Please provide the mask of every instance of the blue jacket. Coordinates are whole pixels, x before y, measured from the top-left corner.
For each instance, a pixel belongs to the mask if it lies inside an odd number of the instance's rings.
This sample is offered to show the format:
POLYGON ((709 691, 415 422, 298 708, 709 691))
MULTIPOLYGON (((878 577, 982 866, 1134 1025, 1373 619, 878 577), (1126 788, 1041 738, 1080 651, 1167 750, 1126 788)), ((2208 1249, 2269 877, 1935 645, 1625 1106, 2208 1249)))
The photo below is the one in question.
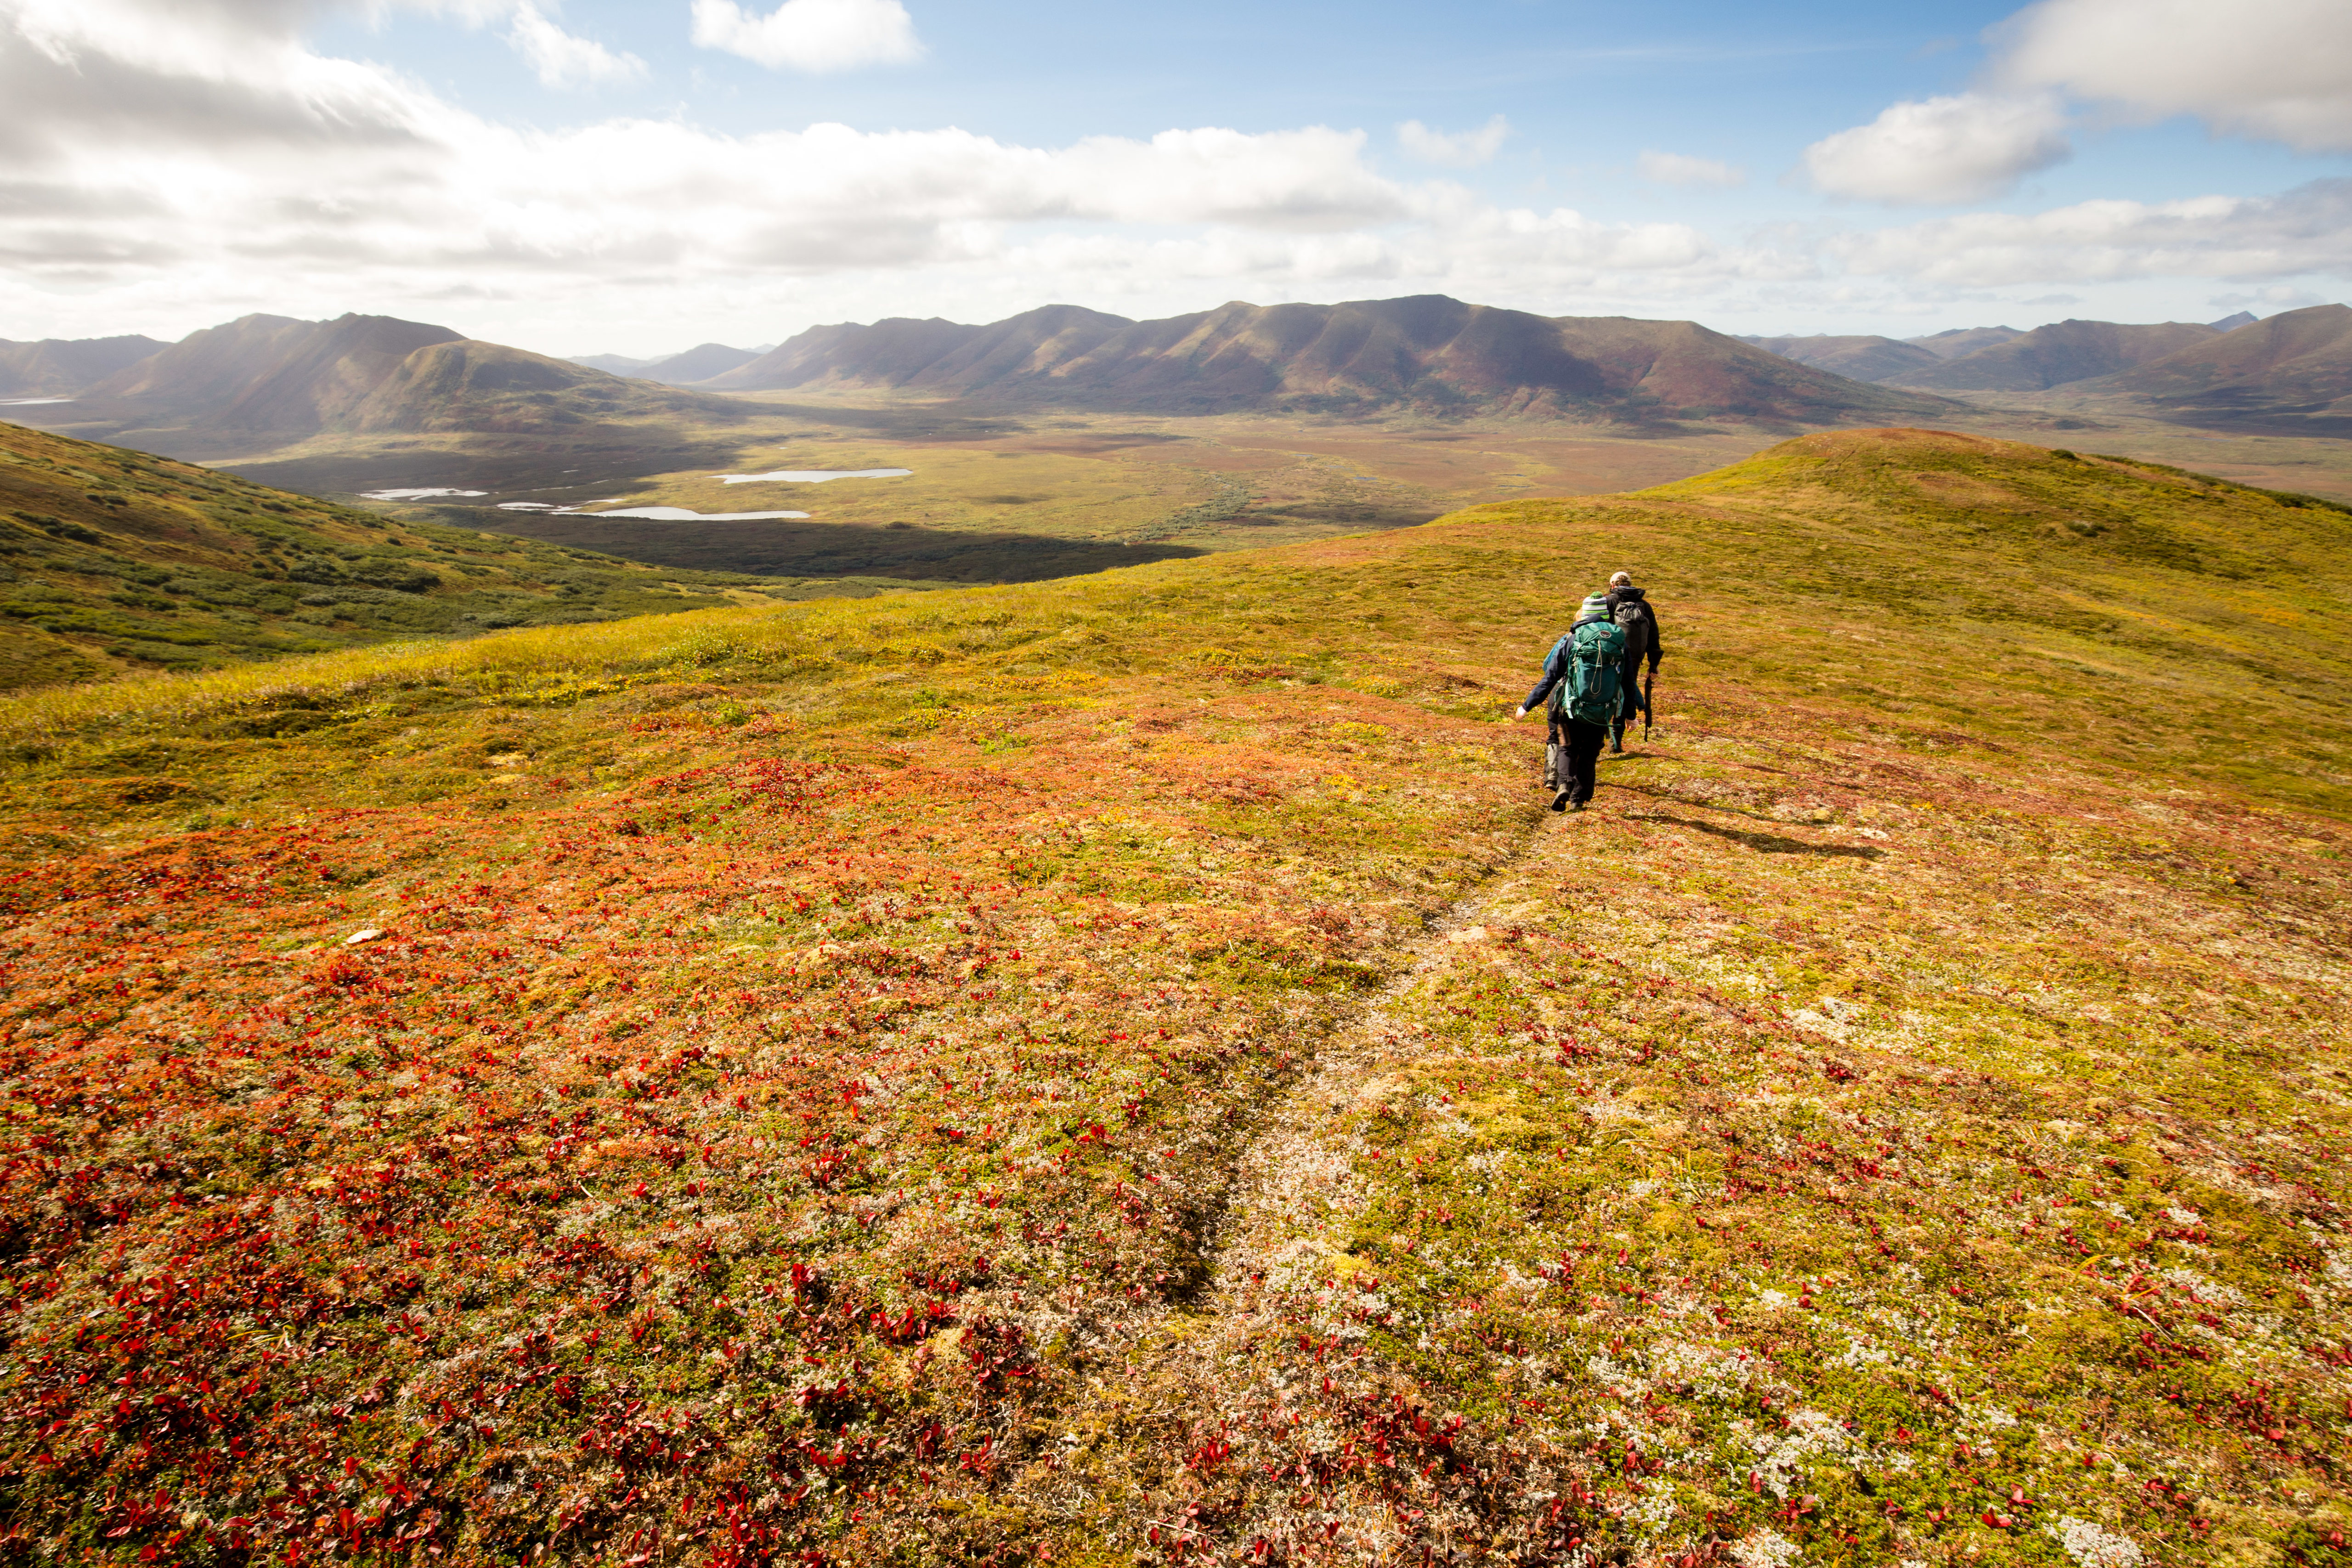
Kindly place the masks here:
POLYGON ((1558 642, 1546 658, 1538 682, 1521 706, 1525 710, 1532 712, 1540 706, 1557 686, 1567 677, 1573 632, 1581 626, 1608 620, 1604 615, 1580 617, 1558 642))

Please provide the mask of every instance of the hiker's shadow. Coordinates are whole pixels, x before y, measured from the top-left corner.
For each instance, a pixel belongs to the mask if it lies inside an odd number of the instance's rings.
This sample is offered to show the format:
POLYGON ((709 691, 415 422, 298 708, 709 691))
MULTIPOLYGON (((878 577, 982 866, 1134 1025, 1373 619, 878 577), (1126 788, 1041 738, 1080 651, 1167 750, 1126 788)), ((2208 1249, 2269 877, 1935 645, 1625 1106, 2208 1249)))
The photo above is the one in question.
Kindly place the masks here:
POLYGON ((1777 835, 1738 829, 1703 821, 1657 814, 1626 814, 1624 820, 1684 826, 1737 842, 1766 854, 1803 854, 1820 857, 1875 860, 1883 856, 1884 850, 1862 846, 1821 845, 1777 835))

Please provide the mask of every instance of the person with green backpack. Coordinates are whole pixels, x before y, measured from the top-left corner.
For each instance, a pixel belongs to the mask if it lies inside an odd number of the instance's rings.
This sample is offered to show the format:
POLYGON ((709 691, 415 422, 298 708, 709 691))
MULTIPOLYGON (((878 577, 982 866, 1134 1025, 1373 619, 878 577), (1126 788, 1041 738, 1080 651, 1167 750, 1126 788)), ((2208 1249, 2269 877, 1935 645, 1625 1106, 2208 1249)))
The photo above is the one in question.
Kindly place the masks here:
POLYGON ((1545 661, 1540 679, 1513 717, 1524 718, 1540 704, 1546 705, 1549 725, 1545 784, 1554 790, 1551 810, 1581 810, 1595 793, 1598 754, 1621 708, 1626 632, 1613 620, 1608 595, 1597 592, 1587 596, 1570 630, 1559 640, 1545 661))

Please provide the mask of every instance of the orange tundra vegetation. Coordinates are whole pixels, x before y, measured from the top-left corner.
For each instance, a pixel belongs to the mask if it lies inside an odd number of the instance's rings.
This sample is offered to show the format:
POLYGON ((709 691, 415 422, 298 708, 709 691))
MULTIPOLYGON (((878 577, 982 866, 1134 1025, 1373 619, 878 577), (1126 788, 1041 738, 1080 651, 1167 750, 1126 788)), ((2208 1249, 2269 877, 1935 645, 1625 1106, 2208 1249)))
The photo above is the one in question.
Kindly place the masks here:
POLYGON ((1034 585, 676 615, 26 694, 0 708, 10 765, 1 1220, 0 1521, 12 1558, 100 1563, 2326 1563, 2345 1561, 2352 1257, 2345 1235, 2347 521, 2343 510, 2123 461, 1902 430, 1803 437, 1718 473, 1637 495, 1505 503, 1409 530, 1034 585), (1593 812, 1547 817, 1533 730, 1499 724, 1580 596, 1621 564, 1649 585, 1667 625, 1657 734, 1605 769, 1593 812))

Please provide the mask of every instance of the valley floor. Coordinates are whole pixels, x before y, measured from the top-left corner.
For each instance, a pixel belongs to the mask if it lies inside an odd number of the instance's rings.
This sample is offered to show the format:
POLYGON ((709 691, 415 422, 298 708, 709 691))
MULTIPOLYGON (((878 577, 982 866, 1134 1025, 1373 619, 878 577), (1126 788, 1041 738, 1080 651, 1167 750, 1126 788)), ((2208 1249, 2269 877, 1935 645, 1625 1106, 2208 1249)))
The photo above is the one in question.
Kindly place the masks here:
MULTIPOLYGON (((1206 552, 1278 546, 1423 522, 1459 508, 1521 498, 1616 493, 1683 479, 1741 460, 1776 433, 1748 423, 1687 420, 1650 430, 1536 419, 1440 420, 1404 414, 1360 420, 1255 415, 1182 416, 1108 414, 798 392, 741 395, 729 417, 646 416, 547 430, 281 437, 189 427, 142 428, 70 405, 21 411, 62 430, 200 460, 271 485, 368 506, 396 519, 499 532, 677 569, 787 577, 879 575, 918 581, 1033 581, 1206 552), (779 508, 809 511, 807 522, 664 522, 499 510, 510 506, 604 509, 660 505, 708 514, 779 508), (903 479, 727 485, 722 473, 907 468, 903 479), (482 492, 456 505, 364 501, 371 490, 438 488, 482 492)), ((2089 397, 2056 393, 1961 395, 1943 428, 2162 462, 2253 485, 2352 500, 2352 440, 2292 432, 2208 430, 2157 418, 2144 403, 2089 397)))

